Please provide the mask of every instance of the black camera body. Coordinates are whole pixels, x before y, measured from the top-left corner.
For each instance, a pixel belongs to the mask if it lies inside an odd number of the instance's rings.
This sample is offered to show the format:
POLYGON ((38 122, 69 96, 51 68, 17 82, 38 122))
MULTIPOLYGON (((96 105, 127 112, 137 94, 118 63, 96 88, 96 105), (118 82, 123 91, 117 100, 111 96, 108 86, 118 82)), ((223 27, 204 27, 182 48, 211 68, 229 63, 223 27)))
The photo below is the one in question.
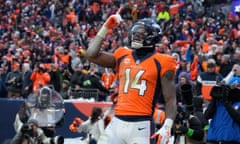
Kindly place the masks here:
POLYGON ((218 86, 213 86, 213 87, 210 93, 211 96, 216 99, 220 99, 227 98, 229 94, 230 87, 225 85, 219 85, 221 86, 216 85, 218 86))
POLYGON ((178 112, 175 119, 175 123, 177 124, 186 125, 186 121, 188 120, 190 113, 184 110, 183 109, 181 106, 178 106, 177 111, 178 112))
POLYGON ((240 96, 239 98, 240 92, 240 90, 231 86, 232 85, 224 84, 221 83, 213 87, 210 93, 210 94, 214 99, 227 101, 234 102, 239 102, 240 100, 240 96))
POLYGON ((33 131, 32 127, 28 124, 24 124, 21 129, 21 132, 24 136, 29 137, 33 137, 33 131))

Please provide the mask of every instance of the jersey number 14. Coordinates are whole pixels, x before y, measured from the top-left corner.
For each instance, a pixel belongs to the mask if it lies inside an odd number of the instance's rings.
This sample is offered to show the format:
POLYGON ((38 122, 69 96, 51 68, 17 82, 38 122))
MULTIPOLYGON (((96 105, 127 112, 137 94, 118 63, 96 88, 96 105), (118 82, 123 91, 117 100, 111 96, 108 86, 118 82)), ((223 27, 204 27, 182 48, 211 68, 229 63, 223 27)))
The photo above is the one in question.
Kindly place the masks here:
POLYGON ((126 68, 125 75, 124 91, 124 93, 128 93, 128 92, 130 88, 137 89, 139 90, 139 96, 144 96, 144 94, 147 88, 146 84, 146 80, 141 79, 141 77, 144 73, 145 72, 144 70, 140 70, 132 77, 130 77, 131 70, 129 67, 127 70, 126 68), (131 80, 133 81, 130 81, 131 80))

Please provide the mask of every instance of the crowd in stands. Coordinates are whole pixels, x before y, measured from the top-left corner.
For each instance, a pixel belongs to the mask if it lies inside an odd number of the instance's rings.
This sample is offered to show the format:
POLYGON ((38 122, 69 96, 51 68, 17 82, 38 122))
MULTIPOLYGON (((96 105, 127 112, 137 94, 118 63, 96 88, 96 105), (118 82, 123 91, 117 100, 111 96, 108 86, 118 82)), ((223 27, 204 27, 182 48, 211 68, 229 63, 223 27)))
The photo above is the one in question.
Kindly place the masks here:
POLYGON ((113 69, 106 69, 90 63, 84 59, 84 50, 88 49, 88 44, 108 17, 116 12, 120 5, 125 5, 121 15, 124 20, 119 28, 109 31, 102 45, 102 49, 112 52, 120 46, 124 46, 128 45, 128 31, 132 25, 137 19, 149 17, 155 18, 162 28, 162 39, 156 47, 156 51, 160 53, 166 53, 175 57, 177 61, 177 71, 176 84, 179 84, 181 77, 187 78, 196 88, 196 95, 203 95, 199 90, 197 85, 203 85, 202 81, 198 80, 201 72, 206 72, 209 66, 209 59, 212 59, 212 65, 216 68, 216 72, 225 77, 231 72, 234 64, 240 62, 240 29, 239 12, 233 13, 227 9, 223 9, 221 6, 226 5, 230 5, 230 1, 212 0, 199 1, 189 0, 164 0, 160 1, 148 0, 77 0, 43 0, 39 1, 33 0, 1 0, 0 8, 0 93, 1 97, 9 97, 14 98, 21 97, 25 98, 33 91, 38 91, 41 86, 48 85, 53 85, 56 91, 60 92, 65 100, 71 98, 70 89, 89 88, 96 88, 100 90, 103 95, 101 100, 107 100, 103 97, 108 94, 110 89, 114 88, 115 73, 113 69), (219 7, 215 7, 217 3, 219 7))

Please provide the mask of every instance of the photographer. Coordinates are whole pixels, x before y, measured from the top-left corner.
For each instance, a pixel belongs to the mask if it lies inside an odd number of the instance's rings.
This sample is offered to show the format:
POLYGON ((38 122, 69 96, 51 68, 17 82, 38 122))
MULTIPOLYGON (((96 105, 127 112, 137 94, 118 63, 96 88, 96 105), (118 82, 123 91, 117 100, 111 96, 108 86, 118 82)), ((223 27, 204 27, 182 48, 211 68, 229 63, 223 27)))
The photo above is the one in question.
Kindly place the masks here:
POLYGON ((204 114, 207 119, 211 119, 211 120, 207 134, 206 138, 207 142, 207 144, 219 144, 219 143, 223 144, 227 143, 228 144, 240 144, 240 109, 239 111, 240 103, 240 97, 239 99, 240 89, 239 85, 240 83, 240 78, 235 76, 229 81, 229 85, 223 84, 213 87, 212 92, 211 90, 211 95, 213 98, 207 109, 204 114))
POLYGON ((199 114, 198 115, 194 115, 199 111, 195 111, 194 107, 193 102, 192 85, 188 84, 185 84, 181 86, 181 94, 185 102, 185 105, 179 106, 178 107, 178 113, 175 120, 175 126, 173 130, 173 131, 175 135, 175 143, 197 144, 201 144, 203 143, 204 133, 204 128, 203 130, 204 125, 202 121, 204 120, 200 119, 199 114))
POLYGON ((50 74, 47 72, 46 71, 45 66, 42 64, 38 64, 36 65, 35 66, 35 67, 32 73, 30 78, 33 82, 33 91, 39 91, 41 86, 44 86, 49 84, 51 79, 50 74))
POLYGON ((37 120, 31 119, 25 124, 22 124, 21 128, 19 130, 11 141, 10 144, 18 144, 27 143, 44 144, 63 144, 64 140, 65 139, 61 136, 57 137, 47 137, 44 133, 44 132, 38 125, 38 124, 37 120))
POLYGON ((203 127, 201 122, 198 117, 194 115, 180 107, 178 107, 178 112, 177 116, 175 120, 175 125, 174 129, 175 137, 175 142, 177 143, 194 144, 201 144, 203 143, 204 133, 203 127))
POLYGON ((12 141, 12 144, 20 144, 25 140, 31 143, 35 143, 44 144, 62 144, 64 140, 65 139, 61 136, 55 136, 55 127, 60 126, 63 124, 64 116, 64 106, 63 101, 60 95, 55 91, 49 87, 45 86, 41 88, 39 92, 35 93, 31 93, 26 100, 21 106, 20 109, 16 115, 14 123, 14 126, 16 133, 12 141), (49 120, 50 116, 53 116, 50 121, 49 120))
MULTIPOLYGON (((17 129, 16 130, 17 133, 16 134, 12 140, 11 139, 11 144, 20 144, 30 140, 32 140, 29 138, 34 137, 39 140, 38 144, 39 142, 40 144, 40 138, 42 142, 45 137, 46 137, 43 132, 39 127, 38 129, 38 124, 36 120, 32 120, 28 121, 26 124, 21 123, 21 126, 19 123, 19 128, 17 129)), ((20 118, 18 117, 20 116, 16 117, 16 118, 20 118)))

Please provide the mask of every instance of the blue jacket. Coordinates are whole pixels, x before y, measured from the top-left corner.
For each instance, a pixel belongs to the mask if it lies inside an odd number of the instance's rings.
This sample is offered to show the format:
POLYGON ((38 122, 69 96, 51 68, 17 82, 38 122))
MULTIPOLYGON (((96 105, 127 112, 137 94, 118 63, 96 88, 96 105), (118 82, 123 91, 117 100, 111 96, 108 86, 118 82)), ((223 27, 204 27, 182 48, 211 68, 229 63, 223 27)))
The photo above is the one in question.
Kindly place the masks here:
MULTIPOLYGON (((240 125, 239 125, 235 122, 233 120, 225 108, 223 103, 217 100, 216 103, 216 111, 210 123, 210 125, 207 134, 207 138, 206 136, 207 141, 224 141, 229 142, 231 141, 236 142, 240 142, 240 125)), ((232 104, 234 108, 240 108, 240 102, 234 102, 236 103, 232 104)))

